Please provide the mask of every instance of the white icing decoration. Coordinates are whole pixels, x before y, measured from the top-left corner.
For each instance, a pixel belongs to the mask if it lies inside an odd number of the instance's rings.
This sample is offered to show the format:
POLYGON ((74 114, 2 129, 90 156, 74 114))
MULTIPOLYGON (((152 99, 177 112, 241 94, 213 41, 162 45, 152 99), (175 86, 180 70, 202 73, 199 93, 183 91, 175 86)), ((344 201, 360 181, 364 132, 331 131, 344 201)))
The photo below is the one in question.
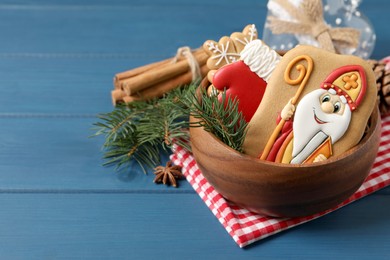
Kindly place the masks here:
POLYGON ((256 74, 267 82, 268 82, 273 71, 281 58, 277 52, 270 48, 260 40, 257 39, 247 44, 241 53, 241 60, 249 67, 251 71, 256 73, 256 74))
POLYGON ((240 54, 227 52, 230 43, 229 40, 226 44, 226 45, 221 44, 221 49, 213 42, 209 42, 208 44, 209 50, 213 52, 214 53, 219 53, 219 54, 212 56, 211 59, 218 59, 218 60, 215 65, 218 66, 223 60, 227 63, 225 64, 229 64, 237 60, 235 57, 239 58, 240 54))
POLYGON ((254 40, 256 36, 257 30, 254 24, 253 23, 249 29, 248 36, 249 34, 249 39, 246 37, 245 36, 243 40, 239 38, 235 37, 234 40, 240 43, 245 46, 246 45, 250 42, 254 40))
POLYGON ((304 96, 297 105, 294 117, 293 128, 294 141, 293 142, 293 151, 292 155, 293 157, 297 156, 316 134, 320 131, 324 132, 326 135, 331 137, 332 144, 338 141, 345 133, 348 129, 352 114, 350 107, 347 104, 344 108, 344 113, 341 115, 334 113, 329 114, 322 111, 321 107, 320 98, 321 94, 327 93, 327 90, 321 89, 317 89, 304 96), (315 119, 315 115, 319 121, 320 120, 328 123, 319 124, 315 119))
POLYGON ((253 41, 257 34, 257 30, 255 26, 255 24, 252 24, 250 28, 249 29, 250 41, 253 41))
POLYGON ((338 93, 333 89, 328 89, 328 92, 334 95, 338 93))
POLYGON ((304 162, 319 146, 320 145, 326 140, 328 136, 324 133, 321 131, 320 131, 314 136, 313 136, 301 151, 292 159, 290 163, 293 164, 300 164, 304 162))

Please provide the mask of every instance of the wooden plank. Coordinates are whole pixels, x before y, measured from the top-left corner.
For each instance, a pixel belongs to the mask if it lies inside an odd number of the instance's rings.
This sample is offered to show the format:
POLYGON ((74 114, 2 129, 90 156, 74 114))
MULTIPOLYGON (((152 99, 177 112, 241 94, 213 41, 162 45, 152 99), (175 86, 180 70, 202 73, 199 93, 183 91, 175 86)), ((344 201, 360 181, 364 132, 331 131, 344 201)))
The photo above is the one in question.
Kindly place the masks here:
MULTIPOLYGON (((83 5, 79 8, 56 3, 49 5, 45 3, 37 6, 9 5, 0 5, 0 32, 7 41, 0 41, 0 81, 2 92, 0 96, 0 112, 7 113, 96 113, 112 110, 110 94, 112 87, 112 78, 115 73, 163 59, 174 56, 177 48, 186 45, 197 48, 208 38, 216 39, 235 30, 241 30, 241 26, 206 26, 206 18, 195 24, 192 20, 197 13, 207 14, 200 5, 196 4, 191 16, 180 11, 182 6, 174 4, 173 11, 164 5, 161 14, 167 17, 151 18, 155 6, 142 4, 119 6, 94 6, 90 9, 83 5), (183 23, 176 24, 179 19, 185 19, 183 23), (207 36, 209 28, 213 31, 207 36)), ((229 11, 223 8, 219 12, 229 11)), ((240 10, 245 11, 245 5, 240 10)))
POLYGON ((1 234, 0 239, 0 255, 2 259, 60 259, 65 258, 96 259, 134 259, 172 259, 184 258, 197 259, 203 258, 212 259, 245 259, 249 258, 280 259, 389 259, 390 253, 387 246, 390 242, 388 232, 390 225, 389 196, 371 196, 329 215, 264 240, 246 249, 240 249, 196 195, 192 194, 147 194, 10 194, 1 194, 0 199, 2 210, 0 217, 1 234))
MULTIPOLYGON (((185 181, 180 181, 180 188, 176 189, 162 185, 155 185, 152 181, 154 175, 150 172, 146 176, 136 164, 119 173, 112 167, 103 167, 101 146, 104 141, 103 137, 87 138, 94 133, 91 125, 97 120, 88 116, 66 115, 62 114, 56 115, 54 114, 50 116, 46 115, 24 115, 0 118, 0 173, 0 190, 25 193, 46 191, 47 192, 96 192, 96 191, 117 193, 136 192, 162 192, 193 193, 191 186, 185 181)), ((167 160, 167 156, 162 155, 162 161, 167 160)))
MULTIPOLYGON (((233 3, 237 2, 233 0, 215 0, 211 2, 208 0, 186 1, 180 0, 150 0, 146 2, 142 0, 134 0, 130 1, 126 0, 112 0, 108 2, 105 0, 61 0, 12 0, 2 6, 7 6, 11 8, 15 6, 14 8, 23 7, 29 8, 36 7, 55 7, 64 9, 69 8, 75 7, 94 8, 94 7, 99 8, 100 7, 109 8, 113 6, 121 6, 150 5, 158 6, 167 5, 174 5, 183 7, 196 5, 211 6, 222 6, 233 3)), ((260 5, 264 7, 267 1, 263 0, 246 0, 240 3, 241 6, 247 6, 260 5)))
POLYGON ((262 27, 266 9, 256 6, 244 5, 236 1, 225 4, 209 4, 210 6, 187 1, 185 5, 178 4, 178 0, 172 4, 153 3, 149 4, 105 5, 100 6, 84 4, 79 7, 65 6, 56 3, 48 6, 40 5, 31 7, 27 6, 0 5, 0 35, 8 40, 0 42, 1 55, 23 54, 28 55, 32 53, 135 53, 145 56, 151 53, 155 55, 168 51, 169 53, 184 45, 195 47, 201 46, 206 39, 217 38, 237 30, 241 30, 246 24, 255 23, 262 27))
POLYGON ((138 57, 129 58, 113 57, 115 58, 105 57, 57 57, 14 58, 9 57, 5 58, 0 58, 0 87, 1 91, 0 100, 0 113, 33 113, 94 114, 108 112, 113 109, 110 92, 113 88, 113 78, 116 72, 122 71, 158 60, 158 58, 152 57, 139 59, 138 57))
MULTIPOLYGON (((83 53, 133 53, 158 55, 167 51, 171 53, 180 46, 187 45, 194 47, 200 46, 206 39, 217 39, 221 36, 240 29, 248 23, 256 23, 261 35, 266 15, 265 1, 261 2, 215 1, 203 1, 199 2, 177 1, 171 1, 163 4, 157 1, 152 1, 147 4, 141 1, 126 3, 120 0, 110 4, 100 1, 96 3, 69 1, 64 3, 48 1, 42 1, 32 4, 28 1, 20 1, 13 4, 6 4, 0 5, 0 33, 7 41, 0 41, 0 57, 14 55, 19 56, 43 53, 50 53, 54 55, 64 53, 78 54, 83 53), (36 18, 45 17, 44 21, 36 18)), ((377 31, 385 31, 387 25, 390 20, 386 13, 382 11, 383 1, 369 2, 362 3, 361 9, 371 20, 377 31)), ((378 34, 374 58, 380 58, 388 54, 386 47, 390 41, 388 34, 378 34)))
MULTIPOLYGON (((14 0, 0 3, 0 76, 0 202, 2 209, 0 216, 0 259, 56 259, 60 258, 107 259, 142 257, 149 259, 164 258, 189 258, 234 259, 249 258, 282 259, 389 258, 389 201, 390 188, 385 189, 334 213, 260 242, 244 250, 240 250, 186 181, 179 190, 153 184, 151 175, 144 176, 136 167, 127 174, 117 175, 112 168, 101 168, 101 139, 87 139, 96 113, 112 110, 109 94, 113 73, 171 56, 177 48, 186 45, 197 47, 206 39, 217 39, 250 23, 256 23, 260 31, 266 15, 265 1, 207 0, 192 1, 172 0, 138 0, 90 1, 14 0)), ((362 9, 375 25, 378 37, 374 58, 380 58, 388 54, 390 43, 387 26, 389 19, 387 12, 388 0, 363 1, 362 9)))
MULTIPOLYGON (((2 112, 61 113, 96 113, 112 110, 109 91, 112 89, 112 78, 115 73, 173 56, 177 47, 188 44, 193 47, 201 45, 205 39, 212 38, 217 39, 224 34, 228 34, 234 30, 240 30, 240 22, 233 18, 234 23, 222 23, 215 20, 206 25, 204 19, 198 23, 190 23, 190 20, 177 24, 177 10, 167 10, 167 16, 172 14, 172 19, 167 17, 161 22, 157 19, 148 19, 154 7, 152 3, 148 5, 136 4, 134 8, 129 5, 114 5, 110 8, 99 6, 92 8, 84 7, 63 9, 61 4, 54 4, 53 10, 47 7, 48 3, 44 1, 36 9, 22 8, 6 9, 7 5, 0 5, 0 20, 0 32, 7 41, 0 41, 0 81, 2 92, 0 96, 0 107, 2 112), (114 14, 116 11, 131 12, 127 15, 114 14), (128 31, 128 34, 118 36, 118 31, 128 31), (105 20, 100 30, 93 29, 105 20), (35 17, 45 17, 44 21, 35 17), (61 32, 55 32, 57 28, 61 28, 61 32), (126 46, 119 47, 123 42, 126 46), (155 25, 157 30, 151 30, 155 25), (106 27, 114 27, 110 30, 106 27)), ((388 34, 384 34, 379 37, 374 56, 380 58, 388 54, 386 50, 390 39, 388 34)), ((201 12, 196 9, 201 7, 195 3, 192 16, 198 13, 220 19, 230 6, 214 8, 219 12, 209 10, 201 12)), ((251 20, 251 16, 264 19, 265 12, 259 14, 253 7, 250 15, 243 15, 249 5, 242 5, 237 11, 245 19, 251 20)), ((372 7, 366 11, 372 16, 381 17, 380 9, 372 7)), ((373 20, 379 31, 384 25, 382 19, 373 20)), ((184 6, 174 2, 174 9, 180 9, 184 6)), ((260 31, 264 21, 259 19, 260 25, 260 31)), ((179 14, 185 19, 191 19, 185 15, 179 14)), ((365 5, 370 7, 375 5, 365 5)))
MULTIPOLYGON (((63 53, 152 53, 157 54, 166 51, 171 52, 181 46, 188 45, 195 47, 200 45, 207 39, 217 39, 221 36, 240 29, 248 23, 256 23, 260 32, 264 24, 266 12, 265 1, 260 2, 252 1, 248 2, 228 1, 201 1, 201 2, 173 0, 163 4, 157 1, 150 1, 146 4, 142 1, 131 2, 117 1, 108 4, 101 1, 96 3, 72 1, 63 2, 59 1, 42 1, 32 4, 28 1, 20 1, 10 4, 0 4, 0 33, 7 41, 0 41, 1 55, 30 55, 34 53, 50 53, 54 54, 63 53), (45 17, 44 21, 36 18, 45 17)), ((362 3, 361 9, 371 20, 377 31, 386 30, 386 21, 390 21, 386 13, 382 11, 383 1, 371 1, 362 3)), ((378 35, 378 46, 373 54, 376 59, 384 56, 389 39, 387 34, 378 35)))
MULTIPOLYGON (((153 175, 150 171, 148 175, 143 174, 140 168, 135 164, 120 173, 116 172, 113 167, 103 167, 101 147, 104 138, 87 138, 95 132, 91 130, 95 118, 91 118, 82 116, 76 117, 60 115, 50 117, 18 117, 0 118, 0 190, 25 193, 45 190, 53 193, 74 191, 83 192, 96 191, 117 193, 136 192, 144 193, 149 191, 156 192, 189 192, 193 194, 193 190, 185 180, 180 182, 181 189, 168 188, 163 185, 157 185, 153 183, 153 175)), ((161 160, 167 160, 166 154, 161 160)))

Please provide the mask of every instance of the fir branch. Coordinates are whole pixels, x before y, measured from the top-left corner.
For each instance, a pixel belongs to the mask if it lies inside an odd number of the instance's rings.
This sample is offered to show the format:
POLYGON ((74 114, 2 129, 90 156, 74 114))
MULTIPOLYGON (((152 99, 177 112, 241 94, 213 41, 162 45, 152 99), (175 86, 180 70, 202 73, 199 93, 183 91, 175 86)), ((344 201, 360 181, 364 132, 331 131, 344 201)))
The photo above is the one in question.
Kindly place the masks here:
POLYGON ((223 142, 232 148, 240 152, 243 151, 242 147, 246 133, 247 123, 242 114, 238 109, 238 100, 227 97, 225 90, 221 95, 221 99, 220 101, 217 95, 208 95, 206 90, 201 89, 200 96, 193 92, 192 102, 191 115, 200 120, 190 125, 190 127, 202 127, 207 131, 213 134, 223 142))
POLYGON ((168 92, 163 98, 146 101, 137 101, 127 104, 118 105, 112 112, 98 115, 100 121, 94 124, 96 131, 95 136, 103 135, 106 139, 103 145, 105 165, 114 165, 118 168, 125 167, 134 160, 138 163, 146 174, 147 168, 152 169, 160 163, 160 152, 163 150, 167 151, 175 143, 190 150, 189 134, 188 127, 203 127, 229 146, 238 151, 242 152, 242 146, 246 132, 247 124, 242 115, 238 110, 238 101, 227 98, 225 91, 222 95, 221 102, 214 96, 209 97, 206 91, 201 91, 201 99, 197 93, 197 82, 191 85, 168 92), (189 114, 200 120, 190 125, 189 120, 189 114))
POLYGON ((126 104, 118 105, 112 112, 98 115, 100 121, 94 124, 96 132, 93 136, 105 135, 105 141, 103 145, 105 165, 116 165, 117 168, 124 166, 134 160, 140 165, 145 173, 148 168, 152 169, 160 163, 160 151, 170 149, 174 143, 181 145, 190 150, 188 126, 189 108, 183 101, 191 90, 196 88, 197 84, 195 83, 184 88, 179 88, 170 92, 160 99, 155 99, 148 101, 136 101, 126 104))

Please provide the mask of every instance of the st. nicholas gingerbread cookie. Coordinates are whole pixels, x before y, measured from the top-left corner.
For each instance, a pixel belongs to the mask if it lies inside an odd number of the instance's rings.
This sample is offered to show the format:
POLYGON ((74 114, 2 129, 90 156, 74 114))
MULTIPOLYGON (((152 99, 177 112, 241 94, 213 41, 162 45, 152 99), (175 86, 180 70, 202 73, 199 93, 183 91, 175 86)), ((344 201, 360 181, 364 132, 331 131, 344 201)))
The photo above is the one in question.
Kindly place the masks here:
POLYGON ((352 56, 334 54, 311 46, 298 46, 285 54, 271 75, 263 100, 249 123, 246 137, 243 148, 246 154, 270 161, 295 164, 303 164, 326 160, 327 158, 341 154, 359 143, 364 133, 369 118, 376 104, 376 87, 374 74, 370 66, 362 59, 352 56))

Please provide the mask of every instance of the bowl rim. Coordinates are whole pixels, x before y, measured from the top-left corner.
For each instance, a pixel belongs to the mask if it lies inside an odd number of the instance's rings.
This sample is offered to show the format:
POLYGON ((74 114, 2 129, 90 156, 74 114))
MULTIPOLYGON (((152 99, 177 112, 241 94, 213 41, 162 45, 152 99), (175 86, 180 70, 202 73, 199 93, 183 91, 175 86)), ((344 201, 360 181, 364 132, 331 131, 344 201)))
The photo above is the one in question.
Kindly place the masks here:
MULTIPOLYGON (((380 133, 381 124, 380 115, 378 107, 375 107, 372 112, 367 122, 367 125, 370 125, 368 129, 357 145, 353 147, 339 155, 331 157, 324 161, 308 164, 290 164, 274 162, 259 159, 238 151, 230 147, 224 143, 212 133, 208 132, 201 126, 197 127, 190 127, 190 130, 194 128, 201 128, 197 130, 203 131, 207 134, 224 149, 238 157, 240 157, 246 160, 249 160, 255 163, 265 164, 265 165, 283 168, 315 168, 334 163, 348 157, 354 153, 364 148, 366 144, 372 140, 375 136, 374 132, 379 131, 380 133)), ((190 121, 196 120, 194 116, 190 116, 190 121)))

